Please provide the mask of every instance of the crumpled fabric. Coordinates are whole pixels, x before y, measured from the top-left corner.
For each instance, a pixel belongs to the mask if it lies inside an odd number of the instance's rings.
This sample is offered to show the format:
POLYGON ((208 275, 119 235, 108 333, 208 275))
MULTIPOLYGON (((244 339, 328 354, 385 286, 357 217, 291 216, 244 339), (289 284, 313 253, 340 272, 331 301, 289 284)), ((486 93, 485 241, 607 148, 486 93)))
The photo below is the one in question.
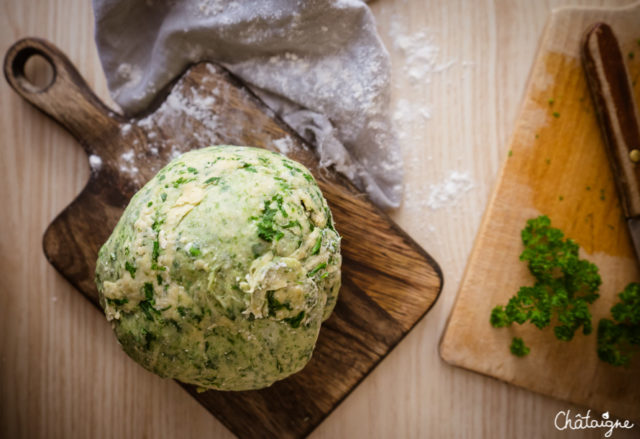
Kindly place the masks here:
POLYGON ((390 59, 377 33, 373 14, 362 0, 266 0, 244 1, 208 0, 93 0, 95 19, 95 40, 110 92, 125 114, 132 115, 145 109, 161 89, 184 71, 189 64, 204 60, 217 62, 239 77, 287 123, 315 147, 321 166, 332 166, 347 177, 360 189, 367 192, 372 201, 382 208, 399 207, 402 195, 402 161, 390 114, 390 59))

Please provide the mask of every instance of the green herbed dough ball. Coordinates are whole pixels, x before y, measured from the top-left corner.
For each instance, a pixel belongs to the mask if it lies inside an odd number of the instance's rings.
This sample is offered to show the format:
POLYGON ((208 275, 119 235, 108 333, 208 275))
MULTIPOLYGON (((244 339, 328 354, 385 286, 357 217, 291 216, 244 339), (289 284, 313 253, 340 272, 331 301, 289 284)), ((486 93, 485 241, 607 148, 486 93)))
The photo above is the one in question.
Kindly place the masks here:
POLYGON ((331 213, 317 184, 305 167, 279 154, 256 148, 231 146, 214 146, 186 153, 167 165, 134 196, 109 239, 100 250, 97 262, 96 279, 101 304, 124 350, 146 368, 160 375, 207 388, 227 390, 245 390, 265 387, 302 369, 311 357, 322 321, 329 316, 336 302, 341 280, 340 238, 333 225, 331 213))

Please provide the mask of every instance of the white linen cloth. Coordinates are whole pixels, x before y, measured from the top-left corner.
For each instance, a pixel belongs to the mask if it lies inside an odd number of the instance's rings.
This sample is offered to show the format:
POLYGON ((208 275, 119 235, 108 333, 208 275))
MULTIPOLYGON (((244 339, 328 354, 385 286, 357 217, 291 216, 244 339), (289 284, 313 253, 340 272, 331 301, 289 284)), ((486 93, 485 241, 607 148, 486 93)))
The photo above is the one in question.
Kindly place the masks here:
POLYGON ((362 0, 260 0, 246 1, 198 0, 93 0, 96 26, 95 35, 98 51, 111 94, 126 114, 132 115, 144 109, 163 86, 182 73, 189 64, 203 60, 218 62, 243 80, 284 120, 315 147, 322 166, 333 166, 369 195, 373 202, 384 208, 398 207, 402 196, 402 160, 390 119, 390 59, 378 35, 373 16, 362 0))

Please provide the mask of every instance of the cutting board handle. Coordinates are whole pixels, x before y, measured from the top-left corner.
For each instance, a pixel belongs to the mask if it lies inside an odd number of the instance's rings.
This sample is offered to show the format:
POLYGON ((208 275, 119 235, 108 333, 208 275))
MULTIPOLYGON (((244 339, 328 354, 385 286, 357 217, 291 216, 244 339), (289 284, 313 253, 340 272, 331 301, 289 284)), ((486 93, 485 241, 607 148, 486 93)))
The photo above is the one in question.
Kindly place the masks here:
POLYGON ((44 40, 36 38, 25 38, 14 43, 7 51, 4 62, 4 74, 11 87, 22 97, 66 128, 83 146, 89 154, 94 153, 95 146, 101 144, 100 139, 105 139, 109 131, 119 129, 119 115, 115 114, 98 99, 66 56, 54 45, 44 40), (25 67, 28 60, 37 54, 49 63, 53 73, 50 82, 42 87, 33 84, 25 74, 25 67))

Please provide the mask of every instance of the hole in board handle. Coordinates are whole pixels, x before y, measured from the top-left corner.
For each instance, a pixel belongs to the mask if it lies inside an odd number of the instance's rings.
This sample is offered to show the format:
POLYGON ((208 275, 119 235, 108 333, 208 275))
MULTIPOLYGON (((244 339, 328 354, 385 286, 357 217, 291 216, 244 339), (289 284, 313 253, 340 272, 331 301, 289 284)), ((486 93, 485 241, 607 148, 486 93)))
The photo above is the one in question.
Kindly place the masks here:
POLYGON ((16 54, 12 64, 12 72, 17 82, 24 92, 29 93, 38 93, 46 91, 55 81, 57 72, 53 63, 50 57, 39 49, 33 48, 25 48, 16 54))

